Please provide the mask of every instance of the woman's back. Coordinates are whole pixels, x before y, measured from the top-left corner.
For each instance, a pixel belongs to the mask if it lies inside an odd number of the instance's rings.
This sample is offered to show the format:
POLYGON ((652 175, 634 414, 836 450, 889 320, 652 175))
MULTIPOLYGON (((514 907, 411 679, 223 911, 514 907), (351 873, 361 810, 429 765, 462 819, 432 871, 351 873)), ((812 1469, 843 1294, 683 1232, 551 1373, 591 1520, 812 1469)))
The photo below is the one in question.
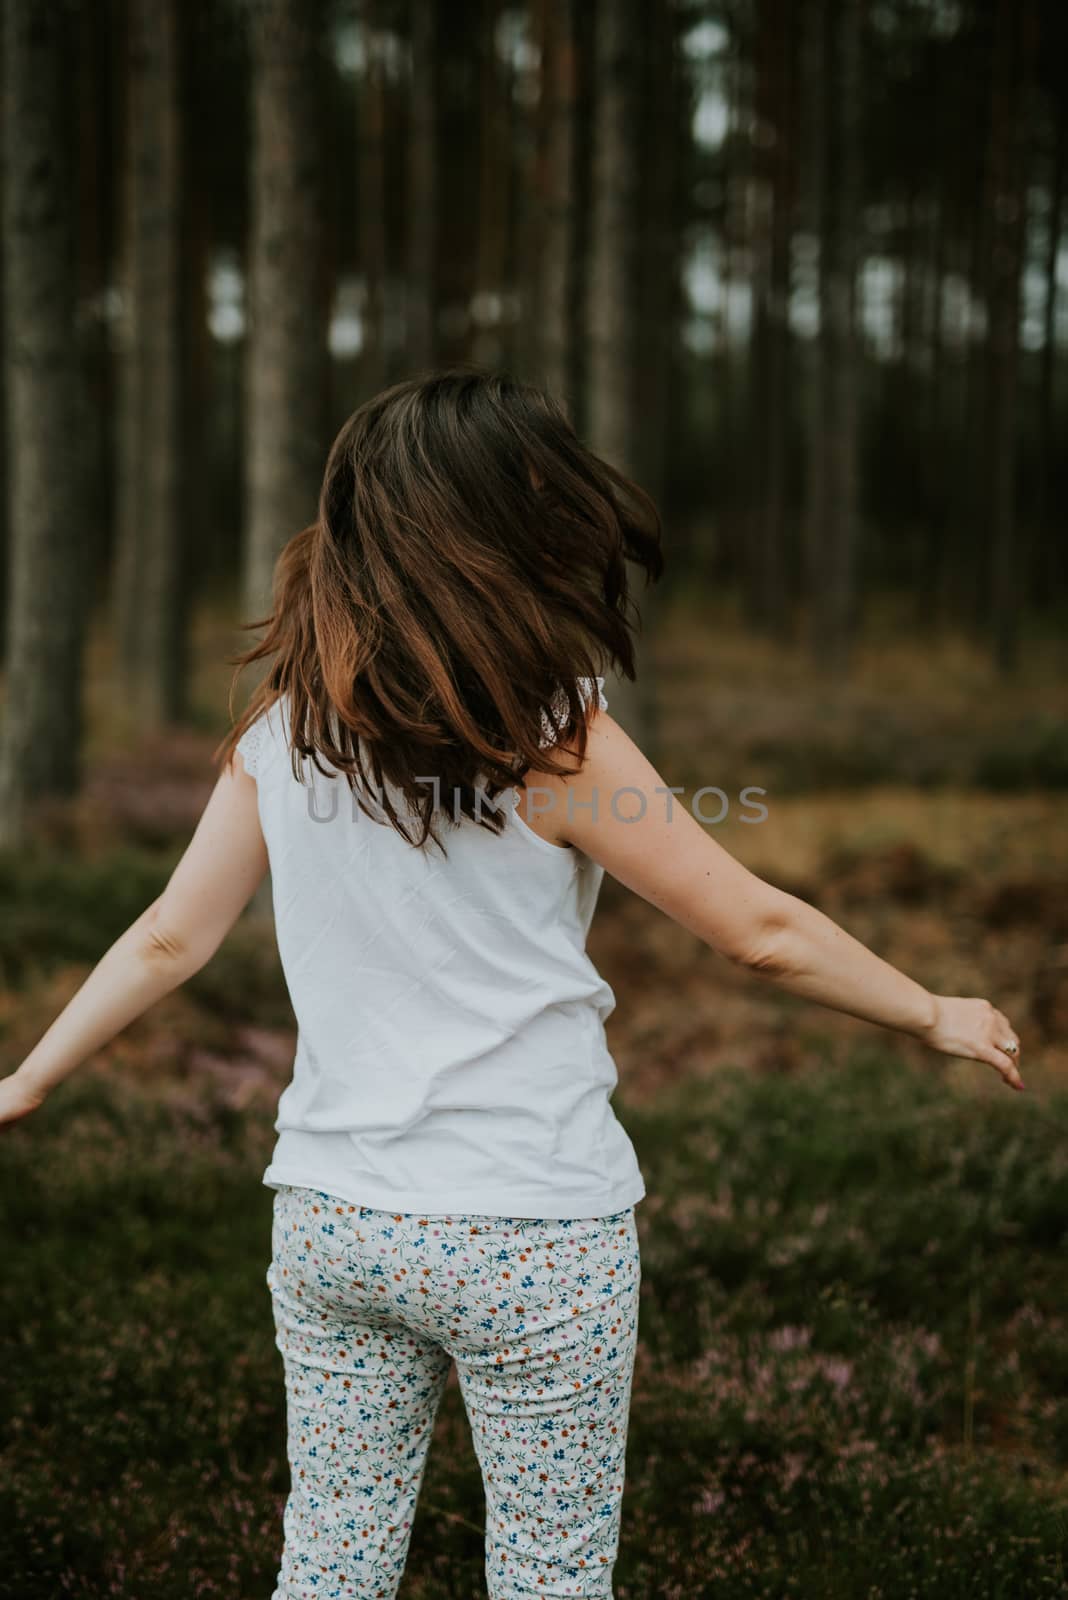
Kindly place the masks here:
MULTIPOLYGON (((585 940, 604 870, 580 850, 550 844, 521 820, 514 789, 498 797, 506 824, 498 835, 468 818, 442 828, 445 850, 415 847, 396 829, 359 809, 344 778, 303 761, 301 782, 293 774, 284 699, 274 704, 248 728, 238 747, 257 781, 260 819, 269 855, 279 952, 299 1030, 293 1078, 278 1103, 278 1145, 263 1180, 270 1186, 311 1183, 362 1204, 394 1210, 570 1217, 610 1214, 636 1202, 646 1193, 635 1153, 609 1102, 618 1077, 603 1031, 615 997, 585 952, 585 940)), ((605 703, 598 680, 582 680, 583 699, 605 703)))

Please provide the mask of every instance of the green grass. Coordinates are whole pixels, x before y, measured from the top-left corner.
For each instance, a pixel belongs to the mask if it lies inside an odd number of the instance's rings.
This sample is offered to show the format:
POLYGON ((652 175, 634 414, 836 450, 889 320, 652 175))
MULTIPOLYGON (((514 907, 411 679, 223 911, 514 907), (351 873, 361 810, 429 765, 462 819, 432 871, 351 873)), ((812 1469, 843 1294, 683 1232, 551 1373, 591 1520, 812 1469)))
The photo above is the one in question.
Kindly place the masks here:
MULTIPOLYGON (((976 1093, 896 1066, 891 1053, 856 1054, 846 1071, 766 1078, 729 1072, 643 1110, 616 1104, 637 1145, 649 1192, 638 1208, 643 1264, 641 1325, 616 1592, 619 1599, 811 1595, 866 1600, 1023 1600, 1066 1593, 1068 1429, 1068 1285, 1063 1266, 1068 1207, 1068 1099, 976 1093)), ((67 1082, 32 1119, 4 1131, 0 1183, 5 1258, 0 1325, 0 1597, 267 1598, 277 1571, 286 1480, 283 1389, 266 1284, 272 1194, 259 1182, 273 1139, 268 1112, 178 1114, 90 1075, 67 1082)), ((446 1391, 401 1595, 418 1600, 482 1594, 481 1488, 457 1390, 446 1391)))
POLYGON ((35 977, 66 961, 96 962, 108 944, 115 940, 162 890, 178 856, 133 848, 106 851, 89 860, 36 845, 21 851, 0 851, 0 901, 5 909, 0 931, 0 989, 23 988, 35 977))
MULTIPOLYGON (((89 968, 164 889, 185 845, 166 850, 129 847, 104 849, 90 858, 37 846, 18 852, 0 851, 0 903, 5 907, 0 932, 0 991, 25 992, 65 963, 80 963, 89 968)), ((247 916, 234 928, 211 962, 186 983, 186 991, 206 1012, 230 1018, 254 1016, 262 1026, 291 1026, 292 1012, 273 941, 247 916)))

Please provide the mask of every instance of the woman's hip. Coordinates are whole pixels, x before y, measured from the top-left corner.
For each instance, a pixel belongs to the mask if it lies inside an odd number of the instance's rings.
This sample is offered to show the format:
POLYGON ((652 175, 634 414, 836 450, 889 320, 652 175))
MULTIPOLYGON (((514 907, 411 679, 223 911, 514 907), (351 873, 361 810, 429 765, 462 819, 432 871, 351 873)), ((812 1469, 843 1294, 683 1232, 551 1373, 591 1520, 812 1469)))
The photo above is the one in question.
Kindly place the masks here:
POLYGON ((500 1351, 543 1342, 550 1330, 575 1318, 613 1338, 636 1326, 641 1271, 639 1242, 634 1206, 601 1217, 535 1218, 459 1213, 421 1215, 354 1205, 324 1191, 283 1186, 275 1191, 269 1283, 279 1313, 288 1305, 293 1316, 401 1323, 437 1340, 457 1354, 500 1351))

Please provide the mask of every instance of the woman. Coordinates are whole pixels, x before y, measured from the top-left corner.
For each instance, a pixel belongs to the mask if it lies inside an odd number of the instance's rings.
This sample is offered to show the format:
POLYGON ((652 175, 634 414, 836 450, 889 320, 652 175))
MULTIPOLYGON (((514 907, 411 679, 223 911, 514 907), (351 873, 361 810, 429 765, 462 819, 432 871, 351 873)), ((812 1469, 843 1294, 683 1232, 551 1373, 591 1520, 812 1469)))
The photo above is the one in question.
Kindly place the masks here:
POLYGON ((316 522, 295 536, 281 555, 265 638, 240 660, 271 663, 253 701, 220 750, 225 765, 191 842, 163 893, 115 944, 0 1093, 0 1121, 23 1117, 81 1062, 209 961, 270 867, 279 950, 299 1029, 292 1081, 279 1099, 276 1147, 263 1181, 275 1190, 270 1292, 285 1375, 291 1481, 275 1600, 396 1594, 439 1400, 455 1362, 487 1491, 486 1574, 490 1594, 610 1595, 617 1548, 641 1277, 635 1210, 646 1190, 632 1144, 610 1107, 617 1076, 603 1028, 616 998, 587 955, 584 941, 605 870, 736 964, 812 1001, 924 1040, 933 1050, 986 1063, 1017 1091, 1019 1042, 1006 1017, 985 999, 935 995, 873 954, 815 908, 755 877, 715 842, 612 717, 602 688, 609 667, 634 677, 628 560, 655 580, 662 568, 658 512, 641 489, 583 447, 552 397, 502 375, 461 367, 393 386, 350 416, 329 452, 316 522))

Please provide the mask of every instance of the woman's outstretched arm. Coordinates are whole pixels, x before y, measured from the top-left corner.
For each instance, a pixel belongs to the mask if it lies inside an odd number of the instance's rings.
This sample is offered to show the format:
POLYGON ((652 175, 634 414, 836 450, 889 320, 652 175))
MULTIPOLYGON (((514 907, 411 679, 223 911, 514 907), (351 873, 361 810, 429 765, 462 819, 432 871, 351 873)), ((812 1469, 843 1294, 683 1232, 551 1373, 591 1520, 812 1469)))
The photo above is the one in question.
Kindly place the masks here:
POLYGON ((682 796, 668 794, 666 782, 611 715, 598 711, 590 720, 586 757, 580 772, 565 778, 528 774, 527 785, 542 797, 541 829, 556 841, 573 844, 604 866, 606 871, 695 934, 729 960, 791 992, 853 1016, 915 1036, 944 1054, 980 1060, 994 1067, 1010 1087, 1023 1089, 1015 1060, 1001 1046, 1020 1043, 1007 1018, 985 999, 934 995, 864 946, 818 909, 760 879, 732 857, 694 817, 682 796))
POLYGON ((255 780, 245 772, 241 756, 236 754, 231 765, 221 773, 189 844, 162 893, 112 945, 15 1073, 0 1082, 0 1123, 14 1121, 40 1104, 51 1089, 148 1009, 203 967, 218 948, 265 875, 269 863, 259 820, 255 780))

